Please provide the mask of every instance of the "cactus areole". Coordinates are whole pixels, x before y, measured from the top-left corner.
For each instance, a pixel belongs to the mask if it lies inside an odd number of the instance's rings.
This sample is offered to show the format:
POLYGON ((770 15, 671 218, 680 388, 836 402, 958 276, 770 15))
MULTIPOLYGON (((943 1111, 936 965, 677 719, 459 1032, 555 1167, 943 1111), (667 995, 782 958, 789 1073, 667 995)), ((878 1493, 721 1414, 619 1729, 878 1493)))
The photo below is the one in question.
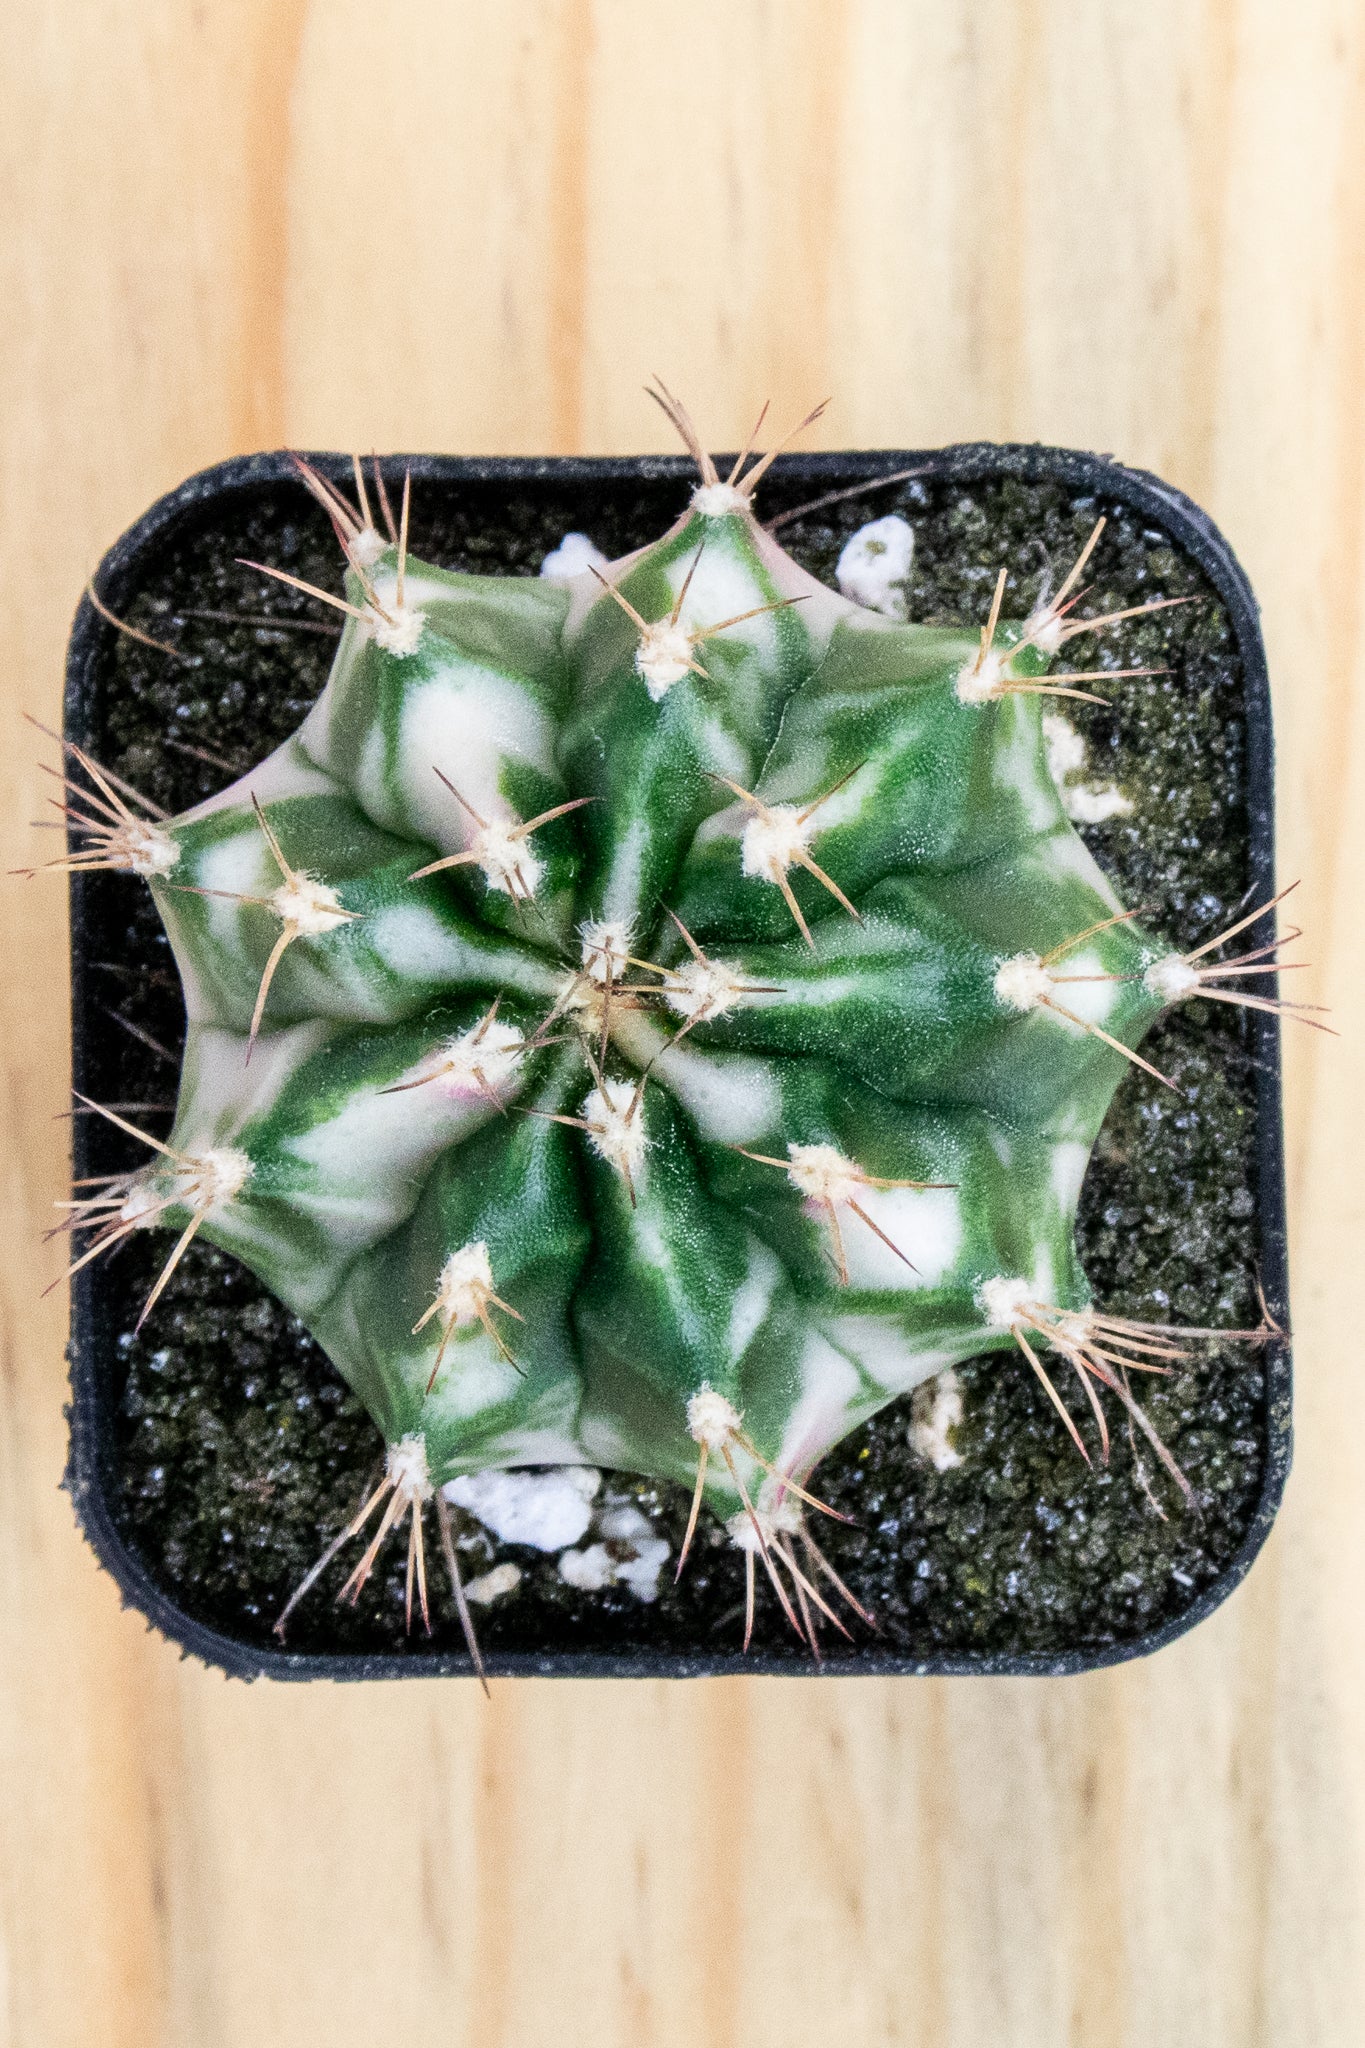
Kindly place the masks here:
POLYGON ((752 1614, 756 1568, 802 1636, 864 1615, 821 1548, 820 1460, 852 1429, 944 1368, 986 1350, 1039 1377, 1083 1456, 1107 1449, 1105 1410, 1146 1432, 1173 1510, 1186 1479, 1145 1419, 1140 1376, 1183 1355, 1169 1329, 1120 1322, 1093 1300, 1073 1244, 1078 1194, 1102 1120, 1151 1023, 1192 992, 1227 991, 1122 904, 1068 818, 1045 749, 1044 716, 1077 687, 1063 648, 1091 624, 1076 610, 1082 564, 1024 619, 1003 616, 1001 583, 975 632, 916 624, 861 606, 798 568, 754 513, 761 463, 722 480, 676 408, 701 476, 670 530, 621 560, 537 578, 450 573, 408 547, 406 497, 392 537, 314 471, 301 477, 329 509, 345 555, 341 637, 327 686, 296 733, 242 778, 182 816, 153 819, 92 766, 86 857, 140 875, 156 899, 183 981, 188 1030, 174 1127, 143 1167, 103 1193, 90 1250, 144 1228, 209 1239, 244 1262, 306 1323, 374 1420, 385 1462, 349 1528, 356 1584, 391 1533, 408 1542, 408 1597, 426 1610, 430 1507, 453 1565, 444 1488, 459 1476, 528 1465, 588 1464, 680 1483, 730 1531, 752 1614), (1064 1378, 1088 1397, 1074 1415, 1057 1390, 1064 1378))

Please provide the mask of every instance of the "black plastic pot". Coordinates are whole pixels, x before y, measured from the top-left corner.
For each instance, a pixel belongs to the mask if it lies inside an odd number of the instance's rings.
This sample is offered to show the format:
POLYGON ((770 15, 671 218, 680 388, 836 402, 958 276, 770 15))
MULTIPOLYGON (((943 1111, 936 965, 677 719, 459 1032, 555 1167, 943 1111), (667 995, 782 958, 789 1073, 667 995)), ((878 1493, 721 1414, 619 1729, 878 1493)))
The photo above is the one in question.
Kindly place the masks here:
MULTIPOLYGON (((764 487, 765 515, 910 469, 939 494, 1009 482, 1128 512, 1151 543, 1168 547, 1204 577, 1230 621, 1240 675, 1246 803, 1239 831, 1251 903, 1273 893, 1273 750, 1268 682, 1255 601, 1236 559, 1210 520, 1184 496, 1149 475, 1085 453, 975 443, 934 452, 886 451, 787 457, 764 487)), ((351 1679, 467 1673, 468 1658, 449 1642, 374 1651, 284 1649, 225 1633, 184 1611, 126 1539, 118 1521, 118 1414, 127 1370, 125 1298, 108 1267, 96 1263, 77 1275, 72 1286, 70 1454, 66 1480, 84 1533, 125 1599, 182 1649, 239 1677, 351 1679)), ((501 532, 505 546, 492 566, 535 568, 541 515, 629 545, 651 537, 682 503, 689 467, 677 459, 474 460, 421 456, 411 461, 415 500, 472 505, 482 533, 501 532)), ((1282 1496, 1291 1456, 1290 1349, 1277 1341, 1257 1355, 1264 1386, 1260 1475, 1236 1544, 1213 1577, 1155 1626, 1107 1640, 1039 1649, 996 1639, 982 1649, 874 1637, 829 1651, 825 1669, 840 1673, 1070 1673, 1154 1651, 1204 1618, 1243 1577, 1264 1541, 1282 1496)), ((307 526, 311 518, 287 456, 271 454, 224 463, 191 479, 152 508, 107 554, 96 579, 106 605, 156 628, 139 609, 170 546, 201 546, 222 562, 250 550, 241 539, 266 505, 307 526)), ((153 971, 147 945, 122 908, 127 881, 77 877, 72 886, 74 1084, 83 1093, 107 1098, 113 1078, 110 1045, 129 1050, 124 1035, 110 1028, 107 989, 93 969, 110 954, 132 980, 153 971)), ((1255 1013, 1241 1022, 1253 1084, 1247 1090, 1254 1151, 1250 1190, 1255 1268, 1273 1312, 1288 1326, 1278 1027, 1274 1017, 1255 1013)), ((492 1672, 578 1676, 685 1676, 736 1671, 806 1673, 807 1661, 773 1648, 742 1657, 730 1625, 683 1649, 614 1649, 599 1636, 590 1648, 489 1647, 492 1672)), ((66 728, 69 739, 98 747, 117 720, 120 661, 128 650, 86 600, 77 614, 67 659, 66 728)), ((88 1174, 107 1134, 91 1117, 74 1124, 75 1172, 88 1174)), ((851 501, 850 525, 894 507, 890 485, 851 501)), ((170 669, 154 686, 164 721, 174 722, 178 674, 170 669)), ((349 470, 339 457, 318 457, 320 466, 342 479, 349 470)), ((385 465, 391 481, 409 465, 395 457, 385 465)))

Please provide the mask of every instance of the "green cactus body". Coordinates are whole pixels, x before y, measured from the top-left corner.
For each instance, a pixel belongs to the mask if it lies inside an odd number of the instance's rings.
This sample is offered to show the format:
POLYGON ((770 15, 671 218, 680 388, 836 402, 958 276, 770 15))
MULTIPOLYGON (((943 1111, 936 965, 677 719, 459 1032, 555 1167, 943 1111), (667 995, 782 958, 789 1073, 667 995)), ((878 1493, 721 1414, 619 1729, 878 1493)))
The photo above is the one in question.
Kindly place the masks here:
POLYGON ((346 533, 348 618, 329 683, 298 733, 234 786, 123 850, 152 888, 183 976, 189 1033, 170 1149, 132 1182, 116 1220, 202 1233, 243 1260, 314 1332, 390 1446, 388 1523, 457 1475, 492 1467, 585 1462, 692 1484, 752 1554, 780 1536, 822 1455, 865 1418, 955 1361, 991 1348, 1061 1361, 1109 1385, 1072 1236, 1082 1176, 1110 1099, 1146 1027, 1199 976, 1129 918, 1065 815, 1043 748, 1045 679, 1062 637, 1060 603, 978 637, 887 618, 816 583, 757 525, 747 492, 705 474, 689 510, 661 539, 609 568, 556 581, 450 574, 356 529, 346 533))

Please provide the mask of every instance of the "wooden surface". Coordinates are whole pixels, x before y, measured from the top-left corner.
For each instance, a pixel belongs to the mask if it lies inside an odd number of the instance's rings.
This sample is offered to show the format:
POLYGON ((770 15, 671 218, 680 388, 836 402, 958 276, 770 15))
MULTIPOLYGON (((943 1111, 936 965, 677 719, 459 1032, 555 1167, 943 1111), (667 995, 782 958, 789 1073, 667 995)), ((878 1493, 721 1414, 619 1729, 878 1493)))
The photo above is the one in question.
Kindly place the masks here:
POLYGON ((1365 19, 1353 0, 698 0, 672 9, 629 0, 12 0, 0 15, 5 101, 0 256, 4 868, 31 855, 37 747, 19 712, 56 718, 64 633, 88 568, 155 495, 219 456, 272 443, 473 451, 632 450, 666 444, 639 386, 657 368, 729 446, 768 394, 783 419, 832 390, 828 445, 1029 437, 1113 451, 1192 491, 1230 534, 1262 596, 1278 712, 1282 872, 1302 876, 1316 996, 1339 1011, 1341 1042, 1290 1032, 1287 1079, 1298 1373, 1298 1459, 1282 1521, 1250 1580, 1205 1628, 1149 1663, 1076 1682, 717 1682, 687 1686, 500 1684, 489 1706, 467 1684, 247 1689, 190 1666, 117 1605, 56 1489, 63 1461, 64 1306, 37 1235, 65 1174, 64 913, 59 886, 3 885, 3 1352, 0 1356, 0 2039, 23 2047, 408 2043, 778 2048, 794 2043, 1352 2048, 1365 2036, 1360 1328, 1362 1104, 1360 894, 1365 848, 1365 19))

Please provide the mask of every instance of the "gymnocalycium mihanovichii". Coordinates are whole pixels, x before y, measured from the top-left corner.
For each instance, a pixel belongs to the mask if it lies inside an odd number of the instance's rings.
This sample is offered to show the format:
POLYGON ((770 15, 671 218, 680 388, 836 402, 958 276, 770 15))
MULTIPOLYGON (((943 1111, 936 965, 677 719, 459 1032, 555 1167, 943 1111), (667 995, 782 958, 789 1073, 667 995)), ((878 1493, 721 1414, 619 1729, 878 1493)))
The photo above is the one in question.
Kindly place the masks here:
POLYGON ((999 1348, 1036 1372, 1082 1457, 1091 1453, 1055 1382, 1065 1372, 1086 1390, 1098 1455, 1108 1452, 1107 1398, 1146 1436, 1176 1490, 1188 1484, 1134 1397, 1133 1374, 1178 1369, 1196 1332, 1111 1317, 1093 1303, 1072 1242, 1080 1181, 1115 1087, 1151 1022, 1189 994, 1283 1010, 1256 981, 1278 964, 1273 943, 1222 949, 1273 907, 1263 902, 1196 954, 1176 955, 1126 911, 1072 827, 1049 765, 1044 724, 1051 698, 1091 694, 1059 661, 1068 640, 1117 622, 1080 615, 1088 548, 1023 622, 1002 619, 1003 575, 979 635, 889 617, 871 580, 818 584, 756 522, 752 499, 772 454, 718 474, 681 407, 660 392, 702 475, 690 504, 663 538, 611 565, 570 550, 541 578, 453 575, 409 555, 406 503, 376 524, 359 464, 355 503, 302 462, 299 476, 328 509, 345 557, 344 631, 329 683, 297 734, 242 780, 179 818, 163 819, 74 748, 67 806, 78 848, 63 865, 124 869, 151 885, 182 973, 189 1026, 175 1127, 142 1169, 78 1192, 69 1214, 89 1260, 148 1226, 176 1233, 159 1288, 197 1231, 244 1260, 310 1328, 372 1415, 388 1451, 382 1477, 293 1599, 353 1540, 359 1551, 342 1593, 360 1589, 393 1525, 407 1521, 407 1601, 428 1608, 424 1514, 430 1502, 474 1657, 443 1488, 460 1474, 575 1461, 684 1482, 720 1517, 745 1557, 750 1624, 758 1563, 807 1642, 865 1612, 816 1542, 820 1457, 873 1412, 968 1355, 999 1348))

